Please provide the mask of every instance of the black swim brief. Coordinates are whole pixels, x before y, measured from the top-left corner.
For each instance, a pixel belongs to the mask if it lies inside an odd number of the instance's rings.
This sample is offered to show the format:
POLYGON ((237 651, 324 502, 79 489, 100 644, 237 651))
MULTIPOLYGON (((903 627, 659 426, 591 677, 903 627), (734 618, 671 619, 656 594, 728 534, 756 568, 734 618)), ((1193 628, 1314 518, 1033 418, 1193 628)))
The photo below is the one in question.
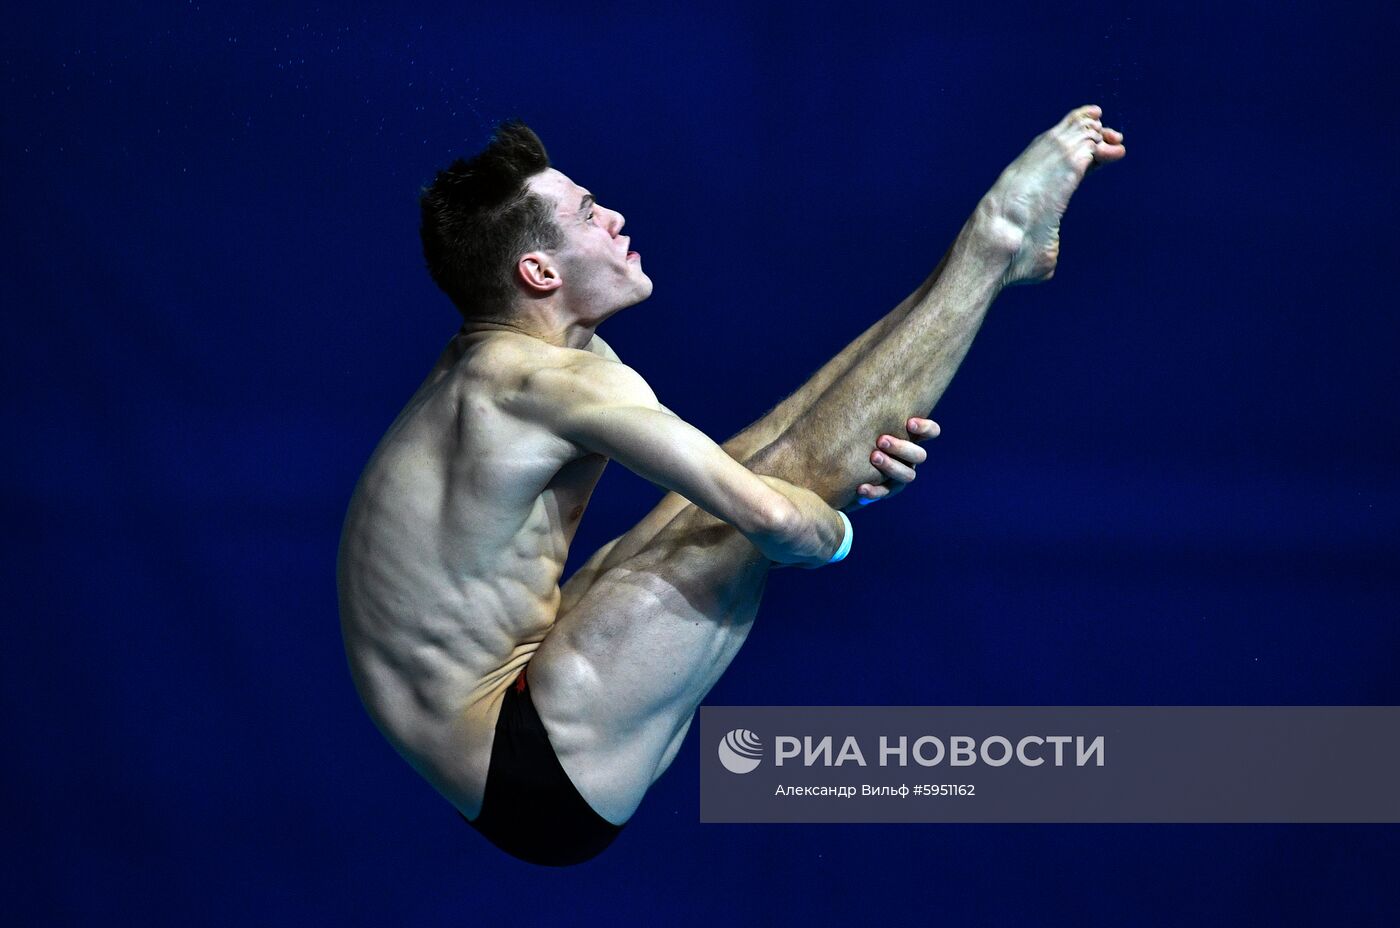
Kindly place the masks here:
POLYGON ((503 851, 528 862, 549 866, 565 866, 581 863, 604 851, 623 828, 604 819, 587 804, 562 768, 531 698, 523 670, 506 692, 496 728, 481 812, 470 824, 503 851))

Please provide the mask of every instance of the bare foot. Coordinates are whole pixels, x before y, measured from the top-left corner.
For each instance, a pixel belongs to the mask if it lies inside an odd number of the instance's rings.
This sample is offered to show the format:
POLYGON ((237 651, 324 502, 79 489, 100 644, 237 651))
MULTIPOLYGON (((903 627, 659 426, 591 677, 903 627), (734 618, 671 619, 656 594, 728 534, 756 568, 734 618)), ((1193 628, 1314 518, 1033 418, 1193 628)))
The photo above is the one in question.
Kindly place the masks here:
POLYGON ((1060 123, 1038 136, 1016 160, 1006 168, 979 206, 979 212, 989 221, 993 234, 1015 251, 1002 281, 1007 285, 1038 282, 1052 278, 1058 258, 1060 220, 1073 193, 1091 169, 1125 157, 1122 134, 1100 123, 1101 108, 1090 104, 1071 111, 1060 123))

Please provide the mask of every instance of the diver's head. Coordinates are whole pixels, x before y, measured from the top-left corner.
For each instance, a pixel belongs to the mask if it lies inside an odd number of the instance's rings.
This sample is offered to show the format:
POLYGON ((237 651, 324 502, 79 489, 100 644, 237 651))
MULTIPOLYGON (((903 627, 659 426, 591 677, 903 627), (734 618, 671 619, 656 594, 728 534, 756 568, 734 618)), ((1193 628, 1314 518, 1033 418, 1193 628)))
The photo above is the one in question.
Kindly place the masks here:
POLYGON ((628 239, 620 234, 624 217, 595 203, 589 192, 552 167, 539 137, 520 121, 502 122, 484 150, 469 160, 455 160, 420 194, 421 236, 429 273, 467 320, 509 320, 532 303, 547 302, 557 314, 594 323, 624 307, 641 301, 651 294, 651 282, 641 270, 639 257, 627 249, 628 239))

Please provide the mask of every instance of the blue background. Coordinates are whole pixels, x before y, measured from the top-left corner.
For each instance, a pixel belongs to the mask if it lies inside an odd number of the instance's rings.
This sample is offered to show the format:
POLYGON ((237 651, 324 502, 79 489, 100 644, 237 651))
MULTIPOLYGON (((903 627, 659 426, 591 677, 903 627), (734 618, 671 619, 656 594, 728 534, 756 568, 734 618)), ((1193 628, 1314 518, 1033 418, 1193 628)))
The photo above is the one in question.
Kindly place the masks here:
MULTIPOLYGON (((709 704, 1400 704, 1400 378, 1396 377, 1396 7, 1314 9, 1260 2, 1147 13, 1114 4, 712 4, 673 8, 545 3, 392 12, 274 4, 148 3, 117 12, 53 2, 12 13, 3 48, 3 309, 11 340, 3 370, 6 641, 1 651, 6 911, 37 923, 684 924, 924 922, 1126 924, 1393 924, 1400 907, 1396 826, 700 826, 695 735, 610 852, 570 872, 540 871, 491 850, 379 737, 356 701, 339 641, 333 569, 340 520, 359 467, 458 322, 420 266, 415 191, 452 157, 477 149, 495 120, 520 115, 538 129, 558 166, 624 213, 656 294, 603 329, 670 407, 720 439, 762 412, 923 279, 1005 162, 1072 105, 1098 101, 1128 140, 1129 159, 1090 178, 1070 207, 1056 280, 1004 294, 936 415, 946 430, 910 492, 861 516, 854 559, 836 570, 775 573, 757 628, 709 704)), ((657 492, 619 471, 604 478, 572 563, 643 514, 657 492)))

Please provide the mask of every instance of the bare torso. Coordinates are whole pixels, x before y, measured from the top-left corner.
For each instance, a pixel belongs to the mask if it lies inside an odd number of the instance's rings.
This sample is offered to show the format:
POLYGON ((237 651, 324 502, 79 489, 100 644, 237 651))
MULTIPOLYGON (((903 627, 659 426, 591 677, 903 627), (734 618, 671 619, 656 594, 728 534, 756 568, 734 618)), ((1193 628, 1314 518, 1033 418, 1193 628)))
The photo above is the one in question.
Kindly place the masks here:
POLYGON ((480 809, 495 722, 503 692, 554 623, 560 600, 559 583, 570 544, 606 460, 510 413, 511 401, 538 371, 564 363, 579 352, 510 333, 491 332, 457 336, 379 444, 363 474, 350 505, 339 551, 338 582, 344 640, 355 684, 373 720, 401 753, 470 818, 480 809))

